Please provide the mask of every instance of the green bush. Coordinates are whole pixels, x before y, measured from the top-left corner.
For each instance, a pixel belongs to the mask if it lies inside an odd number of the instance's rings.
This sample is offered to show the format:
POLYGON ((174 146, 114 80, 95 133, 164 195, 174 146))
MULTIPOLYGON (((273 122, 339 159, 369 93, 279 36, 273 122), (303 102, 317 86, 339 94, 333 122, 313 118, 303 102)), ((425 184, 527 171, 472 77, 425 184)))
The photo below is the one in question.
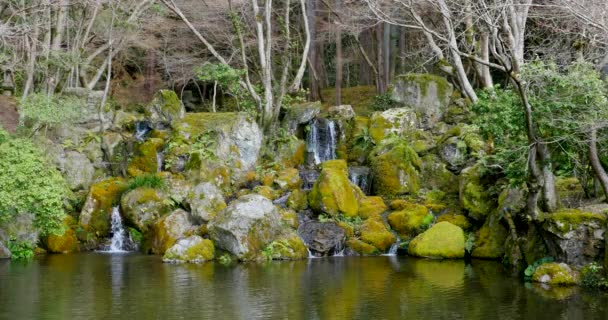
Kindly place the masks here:
POLYGON ((67 194, 68 189, 63 178, 55 168, 47 162, 39 150, 29 141, 24 139, 11 138, 0 132, 0 224, 8 222, 18 215, 29 213, 33 213, 35 217, 34 224, 43 236, 52 233, 62 233, 62 221, 65 215, 63 204, 63 200, 67 194))
POLYGON ((165 187, 165 180, 161 177, 157 175, 153 174, 146 174, 137 176, 132 179, 128 182, 127 187, 125 192, 136 189, 142 187, 150 188, 155 189, 161 189, 165 187))
POLYGON ((31 243, 22 241, 14 240, 16 239, 11 239, 8 243, 8 248, 11 252, 11 258, 14 260, 29 260, 34 257, 34 253, 35 245, 31 243))
POLYGON ((391 99, 391 95, 388 93, 384 93, 386 94, 382 94, 374 96, 371 105, 371 109, 377 111, 384 111, 398 106, 398 104, 391 99))
POLYGON ((582 268, 581 273, 581 282, 582 286, 589 288, 596 289, 608 289, 608 281, 605 276, 603 267, 597 263, 594 262, 582 268))
POLYGON ((38 128, 46 126, 73 122, 79 117, 81 108, 85 103, 82 98, 68 96, 52 95, 48 95, 41 93, 35 93, 29 95, 20 105, 20 112, 26 121, 30 121, 33 126, 38 128))

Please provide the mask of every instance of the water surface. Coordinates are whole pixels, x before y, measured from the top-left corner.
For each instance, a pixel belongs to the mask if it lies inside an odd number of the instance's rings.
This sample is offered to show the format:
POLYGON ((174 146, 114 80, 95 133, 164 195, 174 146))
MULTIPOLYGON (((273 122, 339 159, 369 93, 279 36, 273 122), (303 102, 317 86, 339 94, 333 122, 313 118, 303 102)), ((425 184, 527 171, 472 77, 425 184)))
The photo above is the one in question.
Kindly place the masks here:
POLYGON ((0 260, 0 319, 304 319, 608 319, 608 298, 606 294, 570 288, 547 290, 535 285, 527 285, 508 275, 499 263, 482 261, 466 264, 462 261, 437 261, 398 257, 353 257, 314 259, 301 261, 225 266, 215 263, 200 265, 179 265, 163 264, 158 257, 133 254, 109 254, 90 253, 70 255, 47 255, 27 264, 0 260))

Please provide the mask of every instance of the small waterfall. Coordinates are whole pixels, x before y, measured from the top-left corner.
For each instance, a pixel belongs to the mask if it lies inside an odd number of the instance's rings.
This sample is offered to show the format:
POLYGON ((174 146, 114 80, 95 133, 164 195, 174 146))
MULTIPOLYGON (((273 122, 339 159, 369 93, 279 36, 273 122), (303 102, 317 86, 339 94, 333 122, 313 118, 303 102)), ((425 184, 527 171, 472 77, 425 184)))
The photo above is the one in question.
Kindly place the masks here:
POLYGON ((303 182, 302 185, 302 189, 305 190, 311 190, 314 184, 317 180, 320 174, 321 173, 317 170, 300 170, 299 174, 303 182))
POLYGON ((371 187, 370 170, 368 167, 360 166, 356 166, 354 167, 349 167, 348 177, 350 181, 359 187, 366 195, 370 195, 371 187))
POLYGON ((120 214, 119 207, 117 206, 113 208, 111 216, 111 230, 112 234, 111 243, 108 252, 126 252, 126 249, 130 240, 122 224, 122 220, 120 214))
POLYGON ((334 121, 322 118, 317 118, 311 122, 309 131, 306 138, 307 152, 307 164, 312 165, 317 165, 325 161, 335 159, 336 157, 336 149, 337 141, 336 126, 334 121))
POLYGON ((313 259, 318 258, 320 257, 315 256, 308 247, 306 247, 308 254, 308 259, 313 259))
POLYGON ((392 256, 397 255, 397 252, 400 245, 400 241, 398 240, 390 247, 388 252, 387 254, 388 256, 392 256))
POLYGON ((157 168, 157 172, 159 172, 163 171, 164 167, 164 153, 159 151, 158 150, 156 154, 157 168))
POLYGON ((135 138, 139 141, 143 141, 145 137, 151 129, 150 124, 148 121, 138 121, 136 122, 135 123, 135 138))

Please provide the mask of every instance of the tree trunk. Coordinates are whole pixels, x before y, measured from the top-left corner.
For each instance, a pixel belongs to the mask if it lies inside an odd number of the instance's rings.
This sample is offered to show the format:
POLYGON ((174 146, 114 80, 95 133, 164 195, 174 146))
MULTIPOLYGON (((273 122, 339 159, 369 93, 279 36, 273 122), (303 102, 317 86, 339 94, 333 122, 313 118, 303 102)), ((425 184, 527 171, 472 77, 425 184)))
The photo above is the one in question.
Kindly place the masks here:
POLYGON ((377 68, 378 72, 376 76, 376 88, 378 94, 384 94, 386 91, 386 87, 385 78, 386 80, 384 63, 383 42, 383 33, 384 25, 379 23, 376 27, 376 38, 377 68))
POLYGON ((539 140, 537 151, 539 160, 542 165, 542 188, 543 209, 547 212, 555 212, 557 209, 557 195, 555 185, 555 176, 553 175, 552 168, 550 153, 548 148, 545 142, 539 140))
MULTIPOLYGON (((335 87, 336 101, 336 105, 342 105, 342 88, 343 74, 342 39, 340 22, 337 19, 335 23, 336 27, 336 37, 335 41, 336 45, 336 76, 335 87)), ((335 0, 335 5, 336 13, 341 11, 341 0, 335 0)))
POLYGON ((395 73, 401 74, 405 73, 406 65, 406 29, 403 27, 399 27, 399 32, 398 53, 398 59, 399 63, 398 65, 397 72, 395 73))
POLYGON ((596 177, 600 184, 604 192, 605 197, 604 201, 608 203, 608 175, 604 169, 601 163, 598 155, 597 144, 597 126, 592 125, 590 133, 589 142, 589 156, 590 162, 596 177))

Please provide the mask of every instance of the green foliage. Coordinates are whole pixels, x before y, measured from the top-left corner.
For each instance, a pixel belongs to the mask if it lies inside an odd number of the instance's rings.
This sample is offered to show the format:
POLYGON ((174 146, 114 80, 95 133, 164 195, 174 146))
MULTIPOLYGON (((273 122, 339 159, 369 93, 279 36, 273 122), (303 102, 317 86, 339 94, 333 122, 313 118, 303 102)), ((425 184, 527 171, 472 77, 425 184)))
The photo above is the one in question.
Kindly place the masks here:
POLYGON ((217 82, 220 87, 234 94, 238 93, 241 90, 239 82, 240 78, 244 75, 244 70, 235 69, 225 64, 215 64, 207 63, 202 66, 195 71, 199 80, 209 82, 217 82))
POLYGON ((153 174, 142 174, 144 175, 137 176, 132 179, 128 182, 126 192, 132 190, 142 187, 156 189, 161 189, 165 187, 165 180, 161 177, 157 175, 153 174))
POLYGON ((62 232, 62 222, 65 215, 63 207, 63 200, 68 191, 65 181, 57 170, 47 162, 41 153, 30 141, 23 139, 9 139, 0 144, 0 223, 9 221, 13 218, 22 214, 33 213, 35 217, 34 223, 43 235, 62 232))
POLYGON ((217 158, 215 152, 217 145, 217 132, 210 130, 208 130, 196 137, 194 143, 191 145, 190 154, 197 153, 202 159, 209 160, 216 160, 217 158))
POLYGON ((545 257, 536 261, 532 264, 527 267, 524 272, 524 275, 527 280, 531 278, 534 274, 537 268, 543 264, 548 263, 550 263, 554 261, 554 257, 545 257))
POLYGON ((604 268, 596 262, 594 262, 582 268, 581 273, 581 282, 582 286, 589 288, 596 289, 601 289, 605 290, 608 289, 608 280, 605 275, 604 268))
POLYGON ((353 148, 357 148, 361 150, 367 150, 375 145, 374 141, 371 136, 369 132, 369 128, 365 127, 363 127, 358 133, 353 136, 353 148))
POLYGON ((231 256, 228 254, 222 254, 218 259, 219 263, 223 265, 228 265, 232 264, 233 260, 231 256))
POLYGON ((46 126, 70 123, 78 119, 80 112, 80 108, 86 103, 80 98, 71 96, 49 95, 41 93, 35 93, 27 96, 20 106, 20 112, 26 121, 31 121, 35 127, 42 127, 46 126))
POLYGON ((130 227, 129 226, 128 231, 129 235, 131 240, 135 243, 139 245, 143 242, 143 236, 141 232, 134 228, 130 227))
POLYGON ((475 238, 475 233, 471 232, 467 234, 466 233, 465 246, 465 251, 469 254, 471 253, 475 245, 476 237, 475 238))
POLYGON ((398 106, 398 104, 391 99, 391 94, 389 93, 384 93, 386 94, 382 94, 374 96, 372 102, 370 106, 372 110, 379 111, 384 111, 398 106))
POLYGON ((35 245, 29 242, 23 241, 19 241, 13 238, 8 242, 8 248, 11 252, 11 258, 15 260, 29 260, 33 258, 34 254, 35 245))

